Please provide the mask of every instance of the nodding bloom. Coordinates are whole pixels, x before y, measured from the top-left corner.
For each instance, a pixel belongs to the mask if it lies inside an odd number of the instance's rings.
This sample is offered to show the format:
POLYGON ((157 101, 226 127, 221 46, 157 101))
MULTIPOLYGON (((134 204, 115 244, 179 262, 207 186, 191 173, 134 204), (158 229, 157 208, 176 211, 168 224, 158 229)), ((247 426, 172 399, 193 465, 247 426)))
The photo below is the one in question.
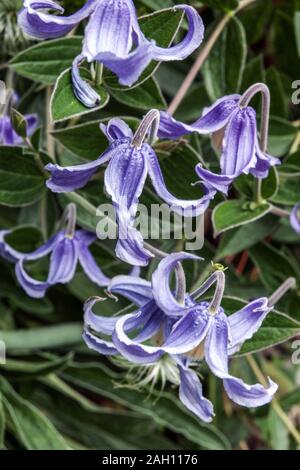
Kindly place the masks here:
POLYGON ((267 298, 261 298, 254 300, 228 317, 220 305, 224 289, 224 273, 220 271, 213 273, 198 290, 190 295, 182 292, 180 276, 177 277, 177 294, 181 291, 181 299, 175 296, 169 285, 170 276, 179 263, 185 260, 200 260, 197 256, 182 252, 169 255, 161 261, 153 274, 151 283, 137 277, 118 276, 111 281, 108 291, 123 295, 138 307, 134 313, 107 318, 96 315, 93 311, 93 307, 100 298, 91 298, 86 302, 84 310, 84 332, 83 337, 88 347, 104 355, 116 355, 125 358, 129 363, 139 365, 145 369, 139 375, 144 377, 140 385, 154 384, 159 378, 164 383, 167 379, 179 387, 179 398, 186 407, 203 421, 210 422, 214 415, 212 403, 203 396, 203 388, 195 368, 201 360, 205 360, 212 373, 222 380, 226 392, 230 399, 241 406, 256 407, 270 402, 278 386, 269 378, 267 389, 260 384, 248 385, 241 379, 230 374, 228 364, 230 356, 240 349, 241 345, 257 331, 272 307, 267 298), (204 301, 196 302, 197 298, 208 290, 217 281, 216 292, 211 302, 204 301))
POLYGON ((0 254, 9 260, 16 262, 15 268, 16 276, 20 285, 29 296, 36 298, 44 297, 48 288, 56 284, 60 283, 64 284, 70 282, 74 276, 78 262, 89 279, 96 284, 101 287, 107 286, 111 280, 100 270, 88 247, 96 240, 96 236, 92 233, 84 230, 75 230, 76 220, 76 206, 70 203, 65 213, 66 228, 62 228, 43 245, 31 253, 20 253, 15 250, 5 241, 5 237, 9 232, 8 230, 0 232, 0 254), (33 278, 25 271, 25 263, 41 259, 45 257, 51 253, 49 272, 46 281, 41 281, 33 278))
POLYGON ((19 15, 19 24, 28 35, 41 39, 54 38, 65 35, 84 19, 90 17, 85 30, 82 53, 73 63, 73 83, 76 96, 88 107, 92 107, 97 104, 99 97, 94 96, 95 102, 91 102, 91 91, 88 91, 77 71, 79 62, 85 59, 89 62, 96 61, 100 62, 117 75, 121 84, 131 86, 138 78, 152 60, 159 61, 183 60, 193 52, 201 43, 203 39, 204 29, 203 23, 201 18, 194 8, 187 5, 177 5, 173 9, 182 11, 186 14, 188 21, 188 31, 183 40, 174 46, 167 48, 158 47, 153 40, 148 40, 140 29, 133 0, 88 0, 82 8, 71 16, 57 16, 45 12, 51 9, 63 13, 63 8, 52 0, 24 0, 24 6, 19 15))
POLYGON ((158 132, 159 138, 176 139, 186 134, 194 132, 201 134, 210 134, 217 136, 222 142, 222 150, 220 160, 221 174, 216 174, 204 168, 199 164, 195 167, 196 172, 203 182, 209 184, 217 190, 227 194, 228 188, 235 178, 244 173, 250 173, 259 178, 264 178, 268 175, 269 167, 280 164, 280 160, 270 155, 266 152, 269 115, 269 89, 263 84, 258 83, 249 88, 242 96, 237 94, 224 96, 216 101, 212 106, 205 108, 201 117, 193 123, 188 125, 176 120, 166 112, 161 112, 160 126, 158 132), (248 103, 257 92, 261 92, 263 96, 262 128, 259 141, 257 131, 256 112, 248 103))
MULTIPOLYGON (((23 137, 19 136, 14 129, 11 119, 10 113, 12 107, 16 106, 19 100, 17 94, 13 91, 7 91, 6 102, 2 113, 0 116, 0 144, 9 145, 18 145, 23 143, 23 137)), ((26 121, 27 129, 27 135, 28 137, 32 135, 36 128, 38 123, 38 118, 36 114, 32 114, 26 115, 24 117, 26 121)))
POLYGON ((102 124, 101 129, 106 135, 110 143, 108 149, 96 160, 85 164, 67 167, 49 164, 45 167, 51 174, 51 178, 47 181, 47 185, 53 192, 67 192, 83 187, 90 179, 93 174, 105 163, 109 162, 105 174, 104 182, 107 194, 111 197, 115 208, 117 221, 119 229, 119 237, 116 248, 116 253, 119 258, 131 264, 138 266, 146 265, 153 255, 144 247, 143 239, 140 233, 134 226, 139 199, 146 181, 147 174, 149 174, 152 184, 158 196, 166 202, 172 210, 185 216, 191 216, 198 215, 204 212, 208 206, 216 191, 209 188, 203 187, 204 194, 199 200, 184 200, 178 199, 170 193, 166 187, 157 156, 151 146, 143 141, 151 126, 157 127, 158 111, 152 110, 145 117, 134 135, 126 123, 118 118, 111 119, 106 126, 102 124))
POLYGON ((290 214, 290 224, 292 228, 293 228, 295 232, 300 234, 300 202, 293 207, 293 208, 290 214))

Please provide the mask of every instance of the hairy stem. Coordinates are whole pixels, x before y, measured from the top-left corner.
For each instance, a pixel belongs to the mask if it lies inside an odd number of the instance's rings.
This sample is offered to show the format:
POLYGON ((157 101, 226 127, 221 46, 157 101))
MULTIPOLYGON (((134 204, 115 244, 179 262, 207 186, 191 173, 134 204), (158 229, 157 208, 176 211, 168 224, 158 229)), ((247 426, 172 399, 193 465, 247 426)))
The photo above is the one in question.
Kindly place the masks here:
POLYGON ((139 126, 132 139, 131 144, 135 147, 140 148, 144 141, 150 128, 150 139, 151 143, 155 141, 159 125, 160 115, 158 110, 152 108, 146 115, 142 120, 139 126))
POLYGON ((289 277, 289 278, 285 280, 273 294, 269 297, 268 301, 268 305, 269 307, 273 307, 289 290, 295 288, 296 284, 296 281, 294 277, 289 277))

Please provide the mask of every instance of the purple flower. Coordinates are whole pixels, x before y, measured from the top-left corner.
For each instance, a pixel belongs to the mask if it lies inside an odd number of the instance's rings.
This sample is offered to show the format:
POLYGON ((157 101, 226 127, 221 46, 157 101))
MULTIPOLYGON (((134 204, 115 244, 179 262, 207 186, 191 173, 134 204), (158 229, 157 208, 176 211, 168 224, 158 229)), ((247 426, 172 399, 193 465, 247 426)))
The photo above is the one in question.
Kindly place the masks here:
POLYGON ((109 287, 110 292, 122 294, 137 305, 138 310, 133 313, 111 318, 101 317, 94 314, 92 308, 99 298, 92 298, 85 303, 84 330, 84 340, 88 346, 102 354, 120 355, 131 363, 142 365, 146 369, 144 383, 155 382, 159 373, 163 383, 167 378, 174 384, 179 385, 179 396, 184 405, 203 421, 210 422, 214 416, 213 405, 203 395, 202 385, 197 373, 191 368, 204 358, 212 373, 223 381, 224 388, 230 399, 241 406, 256 407, 269 403, 277 389, 277 385, 270 379, 268 389, 259 384, 248 385, 241 379, 230 374, 228 367, 229 357, 237 351, 245 341, 254 335, 271 309, 267 298, 261 298, 253 301, 229 317, 226 316, 222 307, 214 302, 215 296, 211 303, 204 301, 197 303, 196 298, 207 290, 223 273, 214 273, 193 295, 186 295, 183 302, 178 302, 169 286, 169 278, 178 263, 187 259, 200 259, 194 255, 181 252, 169 255, 161 261, 152 278, 152 284, 139 278, 120 276, 113 279, 109 287), (101 335, 110 336, 110 340, 102 339, 101 335))
POLYGON ((134 137, 126 123, 117 118, 111 119, 107 126, 101 125, 101 129, 106 135, 110 143, 109 147, 97 160, 81 165, 62 167, 50 163, 45 167, 51 174, 51 178, 47 181, 47 185, 53 192, 67 192, 83 187, 103 163, 109 162, 105 174, 105 190, 112 199, 116 211, 117 221, 119 228, 119 238, 116 248, 117 256, 128 263, 141 266, 147 264, 152 255, 143 245, 143 239, 140 233, 134 226, 134 222, 138 205, 139 197, 143 190, 147 174, 149 175, 156 193, 175 211, 186 216, 194 216, 204 212, 215 194, 215 190, 204 188, 204 196, 197 200, 184 200, 178 199, 170 193, 166 187, 156 154, 150 145, 139 140, 141 135, 145 131, 143 123, 150 117, 160 116, 157 111, 153 110, 146 115, 134 137))
MULTIPOLYGON (((16 106, 19 100, 17 94, 14 92, 8 92, 7 95, 6 102, 3 113, 0 117, 0 144, 9 145, 18 145, 23 143, 23 138, 17 134, 13 127, 10 115, 11 107, 16 106)), ((24 115, 26 121, 27 127, 27 136, 31 136, 35 130, 37 126, 38 122, 38 118, 36 114, 24 115)))
POLYGON ((216 101, 212 106, 205 108, 201 117, 196 121, 189 125, 177 121, 166 112, 161 112, 160 126, 158 132, 159 138, 176 139, 185 134, 196 132, 200 134, 209 134, 220 133, 222 138, 222 151, 220 161, 221 174, 215 174, 198 164, 195 169, 202 181, 209 184, 217 190, 227 194, 228 188, 234 179, 243 173, 247 174, 250 173, 259 178, 265 178, 270 167, 279 164, 280 160, 262 151, 257 135, 256 114, 255 110, 249 106, 241 106, 241 95, 234 94, 226 96, 216 101))
POLYGON ((92 233, 84 230, 75 230, 76 216, 75 207, 72 203, 67 207, 68 224, 67 228, 60 230, 43 245, 31 253, 22 253, 12 249, 5 240, 5 236, 10 231, 4 231, 0 232, 0 254, 9 260, 16 262, 15 270, 18 281, 21 286, 29 296, 36 298, 40 298, 44 296, 48 288, 56 284, 60 283, 64 284, 70 282, 74 276, 78 262, 89 279, 96 284, 101 287, 107 286, 111 280, 105 276, 98 266, 88 247, 96 240, 96 236, 92 233), (31 277, 25 270, 25 263, 43 258, 51 254, 49 271, 46 281, 37 280, 31 277))
POLYGON ((24 7, 19 14, 19 23, 23 30, 31 36, 43 39, 60 37, 66 34, 85 18, 90 17, 85 33, 82 52, 79 59, 75 60, 73 66, 73 82, 76 96, 89 107, 96 105, 97 97, 91 106, 90 96, 91 91, 87 89, 88 85, 83 84, 78 72, 78 61, 85 59, 89 62, 96 61, 100 62, 117 75, 121 84, 131 86, 138 78, 152 60, 160 61, 183 60, 193 52, 201 43, 203 39, 204 28, 202 20, 194 8, 187 5, 176 5, 175 10, 181 10, 186 14, 188 21, 188 31, 184 39, 173 47, 163 48, 156 45, 154 41, 148 40, 142 32, 139 26, 135 8, 132 0, 90 0, 76 13, 68 17, 49 14, 44 11, 53 9, 63 13, 63 7, 51 0, 44 0, 39 2, 35 0, 24 0, 24 7))
POLYGON ((293 207, 293 208, 290 214, 290 222, 291 226, 294 230, 296 233, 300 233, 300 202, 293 207))

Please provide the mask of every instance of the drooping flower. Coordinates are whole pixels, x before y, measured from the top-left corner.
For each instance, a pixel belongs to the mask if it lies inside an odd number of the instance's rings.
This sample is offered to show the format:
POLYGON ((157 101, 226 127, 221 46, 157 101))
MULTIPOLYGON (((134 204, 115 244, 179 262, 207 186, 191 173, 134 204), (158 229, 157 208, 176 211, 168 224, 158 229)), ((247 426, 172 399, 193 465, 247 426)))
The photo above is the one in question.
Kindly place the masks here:
MULTIPOLYGON (((265 178, 268 174, 269 168, 280 163, 280 160, 270 155, 262 147, 257 135, 256 113, 254 109, 248 105, 250 98, 244 99, 248 89, 244 95, 229 95, 219 99, 211 106, 204 109, 202 116, 196 121, 190 125, 177 121, 166 112, 161 112, 160 126, 158 133, 159 138, 176 139, 185 134, 196 132, 200 134, 221 134, 222 140, 222 151, 220 159, 221 174, 216 174, 204 168, 199 163, 195 169, 201 180, 209 184, 217 190, 227 194, 228 188, 235 178, 244 173, 250 173, 259 178, 265 178)), ((258 84, 251 86, 251 90, 268 92, 264 84, 258 84)), ((267 110, 265 121, 269 119, 267 110)), ((269 122, 265 122, 266 129, 269 122)))
POLYGON ((147 143, 143 142, 151 124, 159 117, 158 111, 152 110, 145 117, 140 126, 134 135, 126 123, 118 118, 111 119, 106 126, 102 124, 101 129, 106 135, 110 143, 108 149, 96 160, 85 164, 67 167, 49 164, 45 167, 51 174, 51 178, 47 181, 47 185, 53 192, 67 192, 83 187, 103 163, 109 162, 105 174, 105 190, 112 199, 116 212, 117 221, 119 228, 119 237, 116 249, 117 257, 133 265, 146 265, 153 255, 143 246, 143 238, 139 231, 133 226, 138 206, 139 197, 143 190, 147 174, 149 175, 156 193, 176 212, 185 216, 191 216, 198 215, 204 212, 217 191, 204 187, 204 196, 197 200, 184 200, 178 199, 167 190, 159 164, 158 159, 152 147, 147 143))
POLYGON ((300 202, 293 207, 293 208, 290 214, 290 223, 295 232, 300 234, 300 202))
MULTIPOLYGON (((8 91, 6 101, 3 112, 0 116, 0 144, 9 145, 18 145, 23 143, 23 138, 17 134, 13 127, 11 118, 10 113, 12 107, 16 106, 19 100, 17 94, 12 91, 8 91)), ((27 129, 27 136, 31 136, 35 130, 37 126, 38 122, 38 118, 36 114, 24 115, 26 121, 27 129)))
MULTIPOLYGON (((183 60, 193 52, 202 42, 204 29, 203 23, 201 18, 194 8, 187 5, 176 5, 175 10, 181 10, 186 14, 188 21, 188 31, 184 39, 174 46, 167 48, 162 48, 156 45, 154 41, 146 39, 139 26, 135 8, 132 0, 88 0, 80 10, 71 16, 57 16, 45 12, 51 9, 63 13, 63 8, 53 0, 43 0, 39 2, 35 0, 24 0, 24 6, 19 15, 19 24, 28 35, 42 39, 61 37, 73 29, 80 22, 89 16, 89 21, 85 31, 82 52, 80 56, 81 60, 85 59, 89 62, 96 61, 100 62, 117 75, 121 84, 131 86, 139 77, 143 71, 152 60, 160 61, 183 60)), ((78 73, 73 74, 73 82, 76 94, 83 103, 89 107, 96 106, 90 103, 90 91, 84 86, 78 73), (82 90, 88 94, 87 100, 82 90)), ((74 60, 73 70, 78 68, 78 60, 74 60)))
POLYGON ((112 292, 122 294, 137 305, 138 310, 133 313, 109 318, 96 315, 91 309, 100 298, 92 298, 85 303, 84 330, 84 339, 88 347, 107 355, 120 355, 132 364, 139 364, 145 368, 143 384, 148 384, 151 379, 155 382, 159 373, 163 382, 168 379, 175 385, 179 385, 179 396, 184 405, 203 421, 210 422, 214 415, 212 403, 203 396, 202 385, 196 372, 193 368, 204 358, 212 373, 222 380, 226 392, 230 399, 241 406, 256 407, 270 402, 278 386, 269 378, 269 387, 265 388, 260 384, 249 385, 230 373, 228 367, 229 357, 237 351, 245 341, 253 336, 273 307, 265 297, 254 300, 237 312, 227 317, 220 303, 224 287, 224 273, 216 272, 193 294, 185 296, 184 301, 179 301, 171 290, 169 284, 170 275, 179 263, 187 259, 200 259, 194 255, 181 252, 168 255, 159 265, 152 277, 152 284, 139 278, 121 276, 113 279, 108 289, 112 292), (196 298, 206 292, 217 279, 219 281, 216 293, 211 303, 206 301, 196 302, 196 298), (110 338, 103 339, 103 335, 110 338))
POLYGON ((5 237, 10 231, 2 231, 0 234, 0 254, 9 260, 16 262, 15 268, 16 276, 20 285, 30 297, 39 298, 44 297, 48 288, 56 284, 60 283, 64 284, 70 282, 74 276, 78 262, 89 279, 96 284, 101 287, 107 286, 111 280, 101 271, 88 247, 96 240, 96 236, 92 233, 84 230, 75 230, 76 220, 76 206, 70 204, 67 209, 66 214, 68 221, 67 227, 60 230, 43 245, 31 253, 22 253, 15 250, 5 241, 5 237), (25 263, 41 259, 51 254, 48 276, 44 282, 33 278, 26 272, 25 263))

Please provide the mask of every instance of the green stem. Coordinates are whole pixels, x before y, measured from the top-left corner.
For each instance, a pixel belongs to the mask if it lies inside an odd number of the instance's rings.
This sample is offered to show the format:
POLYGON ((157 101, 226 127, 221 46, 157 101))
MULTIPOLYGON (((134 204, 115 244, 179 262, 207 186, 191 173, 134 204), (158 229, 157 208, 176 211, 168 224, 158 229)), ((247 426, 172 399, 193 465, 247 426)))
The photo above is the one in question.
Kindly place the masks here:
POLYGON ((95 71, 95 83, 97 87, 100 87, 102 85, 103 81, 103 64, 100 62, 96 62, 95 71))

